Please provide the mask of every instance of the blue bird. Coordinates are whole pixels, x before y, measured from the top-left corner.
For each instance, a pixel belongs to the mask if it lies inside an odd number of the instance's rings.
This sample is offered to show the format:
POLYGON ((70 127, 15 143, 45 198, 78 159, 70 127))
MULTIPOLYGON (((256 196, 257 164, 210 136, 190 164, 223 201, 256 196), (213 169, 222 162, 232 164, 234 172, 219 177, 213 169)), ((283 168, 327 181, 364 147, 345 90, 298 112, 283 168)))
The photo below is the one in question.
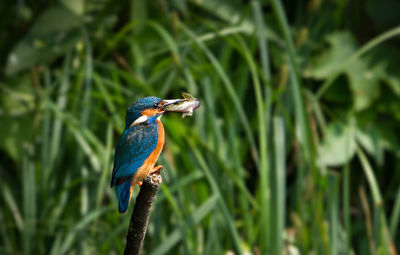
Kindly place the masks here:
POLYGON ((188 100, 179 99, 169 100, 162 100, 156 97, 145 97, 135 102, 127 109, 126 116, 126 123, 125 128, 119 140, 115 150, 114 165, 112 176, 111 187, 115 186, 116 196, 117 194, 119 213, 126 213, 135 183, 141 183, 150 173, 161 170, 162 166, 154 166, 164 146, 164 129, 160 119, 168 108, 168 111, 173 111, 182 112, 183 103, 188 100))

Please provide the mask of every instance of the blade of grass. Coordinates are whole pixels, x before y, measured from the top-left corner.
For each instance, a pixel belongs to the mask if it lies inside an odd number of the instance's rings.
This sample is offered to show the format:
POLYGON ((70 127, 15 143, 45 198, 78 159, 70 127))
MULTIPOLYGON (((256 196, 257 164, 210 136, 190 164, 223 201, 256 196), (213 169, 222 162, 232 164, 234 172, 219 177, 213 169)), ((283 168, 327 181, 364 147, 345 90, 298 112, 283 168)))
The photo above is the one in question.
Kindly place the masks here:
POLYGON ((52 199, 47 202, 44 208, 41 218, 53 223, 48 227, 48 231, 50 235, 55 235, 59 227, 59 221, 62 216, 64 211, 68 204, 71 193, 69 189, 68 185, 71 185, 71 181, 70 174, 68 174, 63 178, 64 180, 58 185, 64 188, 60 189, 56 189, 52 195, 52 199), (51 207, 48 209, 45 207, 51 207))
POLYGON ((192 39, 195 43, 204 53, 211 63, 222 80, 228 93, 232 100, 235 107, 238 112, 239 117, 244 127, 246 135, 248 139, 252 149, 252 155, 255 162, 258 162, 258 158, 259 156, 256 147, 255 140, 250 127, 248 119, 245 113, 242 105, 233 86, 231 81, 226 73, 223 69, 218 61, 209 49, 205 45, 205 44, 198 40, 197 36, 183 24, 180 24, 182 28, 188 36, 188 37, 192 39))
POLYGON ((68 131, 72 133, 77 141, 80 145, 82 150, 87 156, 92 166, 95 171, 100 171, 100 161, 101 156, 96 155, 101 154, 104 153, 104 146, 92 132, 86 128, 80 127, 78 123, 79 123, 77 119, 69 113, 62 112, 60 108, 56 105, 52 104, 51 102, 47 102, 48 107, 54 112, 56 116, 59 121, 64 121, 68 126, 68 131), (95 151, 89 143, 90 142, 95 147, 98 153, 96 154, 95 151))
MULTIPOLYGON (((225 142, 223 138, 223 132, 217 122, 213 120, 217 119, 216 112, 214 111, 206 111, 207 121, 210 126, 211 124, 211 128, 210 132, 213 136, 208 139, 210 142, 213 141, 213 144, 211 145, 217 154, 221 157, 224 155, 223 148, 227 148, 225 142)), ((215 100, 215 96, 213 96, 212 89, 212 85, 210 80, 207 76, 202 82, 203 86, 205 106, 208 109, 216 109, 215 100)))
POLYGON ((97 67, 96 70, 98 70, 98 68, 102 68, 104 70, 114 72, 120 76, 123 80, 121 83, 124 81, 128 84, 129 84, 129 89, 132 90, 134 89, 136 93, 151 95, 155 95, 156 93, 152 87, 149 87, 147 83, 139 76, 135 74, 122 69, 108 63, 101 62, 97 60, 98 61, 94 61, 95 67, 97 67))
MULTIPOLYGON (((61 138, 62 134, 63 123, 60 119, 56 118, 53 123, 52 130, 50 150, 50 155, 49 157, 50 161, 48 171, 45 175, 45 180, 49 180, 49 176, 52 168, 55 162, 57 156, 59 155, 61 138)), ((70 85, 69 79, 70 73, 71 52, 68 51, 64 61, 63 71, 62 76, 61 85, 59 89, 59 95, 57 101, 57 106, 59 107, 60 111, 64 111, 66 109, 68 100, 67 95, 70 85)))
MULTIPOLYGON (((91 43, 88 34, 84 26, 82 26, 81 29, 82 36, 84 40, 85 46, 85 52, 84 87, 83 97, 82 104, 80 114, 80 123, 79 127, 83 129, 87 128, 89 120, 91 109, 91 99, 93 72, 92 54, 91 43)), ((75 158, 75 163, 76 169, 80 169, 81 179, 82 177, 81 190, 81 216, 83 217, 89 213, 89 189, 87 181, 87 176, 89 175, 89 171, 85 164, 82 164, 84 155, 82 150, 78 149, 77 154, 75 158)), ((85 234, 85 229, 81 229, 81 231, 77 231, 78 241, 78 252, 86 253, 85 246, 83 245, 86 233, 85 234)), ((90 154, 90 158, 94 161, 95 156, 92 154, 90 154)), ((83 140, 77 137, 78 142, 83 140)), ((97 162, 101 161, 97 157, 97 162)), ((100 169, 100 165, 99 165, 97 169, 100 169)), ((78 133, 79 131, 75 132, 78 133)))
POLYGON ((22 231, 23 235, 23 254, 30 254, 33 252, 35 244, 32 242, 35 235, 36 229, 36 186, 34 162, 32 161, 32 157, 31 152, 27 151, 25 156, 23 160, 22 170, 23 170, 22 178, 23 188, 23 200, 24 222, 24 227, 22 231))
MULTIPOLYGON (((241 193, 241 195, 245 196, 246 199, 253 208, 258 211, 260 208, 260 206, 254 198, 244 182, 245 176, 244 174, 241 179, 241 175, 236 175, 236 172, 235 172, 226 166, 229 164, 225 162, 229 162, 230 165, 231 158, 230 157, 226 159, 223 158, 218 155, 212 148, 205 146, 201 144, 201 138, 197 137, 197 135, 193 132, 194 133, 190 133, 191 137, 195 139, 198 146, 203 148, 211 154, 213 159, 218 162, 217 163, 218 167, 222 169, 231 179, 241 193)), ((241 172, 245 173, 246 169, 241 165, 239 164, 237 169, 241 172)))
POLYGON ((338 233, 338 229, 339 219, 338 221, 339 213, 339 207, 338 209, 339 201, 339 192, 338 177, 331 173, 328 177, 328 185, 329 207, 328 211, 329 217, 329 226, 330 254, 332 255, 339 254, 338 233))
POLYGON ((366 156, 365 155, 361 150, 360 148, 357 148, 357 155, 363 167, 364 173, 368 181, 369 186, 371 190, 374 203, 374 206, 380 207, 383 203, 378 184, 372 168, 369 163, 366 156))
POLYGON ((82 217, 82 219, 72 227, 73 228, 69 231, 64 239, 58 254, 63 254, 67 253, 70 248, 73 244, 74 241, 78 235, 77 234, 86 228, 88 225, 99 217, 108 212, 115 211, 114 207, 104 207, 99 210, 95 210, 82 217))
POLYGON ((63 112, 55 105, 50 102, 46 102, 47 106, 53 111, 56 117, 65 122, 68 126, 74 130, 79 129, 80 133, 81 136, 85 138, 88 142, 90 142, 97 151, 102 152, 106 149, 100 140, 92 131, 87 128, 83 128, 79 127, 79 122, 77 118, 75 116, 68 112, 63 112))
MULTIPOLYGON (((124 87, 121 86, 120 75, 119 77, 118 73, 113 70, 107 70, 113 73, 113 80, 106 78, 108 77, 101 76, 102 83, 109 89, 111 89, 116 92, 116 96, 112 97, 114 101, 120 100, 119 101, 120 104, 121 102, 123 97, 133 98, 133 92, 131 89, 124 87)), ((96 71, 93 75, 95 76, 97 75, 96 71)))
POLYGON ((389 247, 392 246, 392 243, 389 231, 388 229, 386 217, 383 208, 383 201, 377 181, 372 168, 367 158, 364 153, 361 149, 357 147, 357 155, 360 161, 369 185, 371 191, 374 204, 374 208, 377 212, 376 216, 379 222, 379 232, 378 234, 380 242, 381 248, 387 254, 389 254, 389 247))
MULTIPOLYGON (((193 183, 194 182, 203 178, 204 176, 203 172, 197 171, 178 179, 174 184, 169 186, 169 189, 171 193, 172 193, 176 192, 182 189, 186 186, 193 183)), ((158 197, 154 204, 157 205, 158 203, 162 203, 166 198, 166 196, 162 193, 161 192, 158 196, 158 197)))
POLYGON ((216 224, 217 219, 216 217, 212 217, 210 221, 210 224, 207 237, 207 243, 206 245, 204 254, 206 255, 211 254, 219 254, 223 253, 218 247, 220 248, 219 241, 218 231, 218 227, 217 222, 216 224))
MULTIPOLYGON (((50 146, 50 126, 51 122, 50 111, 45 107, 43 111, 42 137, 41 152, 41 158, 42 160, 41 165, 42 169, 41 174, 42 172, 41 181, 41 190, 45 189, 45 184, 47 183, 47 179, 44 179, 50 174, 46 173, 51 170, 49 168, 50 158, 49 159, 50 152, 49 150, 50 146)), ((48 96, 48 92, 51 86, 51 76, 49 68, 45 67, 44 72, 44 89, 45 91, 43 97, 44 97, 48 96)))
POLYGON ((138 25, 136 21, 131 21, 125 25, 107 41, 106 45, 107 46, 103 48, 98 57, 99 60, 101 60, 113 49, 117 46, 120 41, 126 38, 126 35, 138 25))
MULTIPOLYGON (((299 68, 296 59, 296 53, 290 31, 290 29, 281 0, 271 0, 271 5, 281 31, 282 31, 286 44, 286 48, 288 53, 288 61, 290 72, 290 78, 291 84, 290 89, 290 93, 293 99, 296 123, 295 136, 299 142, 300 146, 298 152, 300 155, 297 178, 296 193, 299 194, 303 194, 304 190, 304 178, 309 176, 305 173, 311 173, 312 178, 315 182, 315 185, 311 185, 314 190, 311 192, 316 195, 311 196, 312 202, 311 204, 302 204, 302 197, 298 197, 297 202, 301 214, 301 218, 305 219, 306 215, 305 209, 308 207, 316 213, 316 220, 311 222, 311 232, 320 229, 318 232, 324 233, 323 229, 324 201, 324 189, 323 191, 325 177, 319 173, 324 171, 318 171, 315 158, 316 149, 310 138, 312 133, 309 125, 309 121, 302 95, 302 89, 299 77, 299 68)), ((317 238, 309 238, 312 244, 316 246, 320 243, 317 238)), ((305 236, 308 230, 306 227, 302 235, 305 236)), ((326 249, 326 245, 324 245, 325 251, 326 249)), ((309 235, 315 235, 313 233, 309 235)))
POLYGON ((258 39, 260 52, 261 62, 262 73, 266 82, 268 83, 271 81, 270 66, 269 62, 268 49, 267 38, 265 35, 264 31, 266 30, 264 25, 264 21, 263 17, 262 8, 259 1, 253 1, 252 3, 252 7, 255 19, 256 27, 256 31, 258 39))
POLYGON ((271 0, 272 7, 276 17, 278 21, 278 24, 284 36, 284 37, 288 51, 288 60, 290 69, 291 85, 291 92, 295 105, 295 112, 296 120, 299 126, 300 130, 298 138, 303 148, 302 153, 308 161, 312 162, 311 158, 313 151, 309 141, 308 123, 302 96, 301 89, 301 85, 298 77, 299 71, 296 60, 296 54, 292 38, 290 34, 290 29, 282 4, 280 0, 271 0))
POLYGON ((60 231, 55 237, 55 241, 54 239, 53 244, 51 247, 50 252, 49 254, 52 255, 58 255, 60 250, 62 238, 60 231))
POLYGON ((365 215, 366 221, 366 222, 365 226, 367 231, 367 235, 370 252, 372 254, 376 254, 376 247, 375 242, 373 236, 371 211, 368 202, 367 197, 365 193, 365 191, 363 187, 360 187, 359 189, 361 204, 365 215))
POLYGON ((346 254, 349 254, 351 250, 351 228, 350 207, 350 176, 350 168, 349 164, 350 163, 346 164, 343 170, 343 214, 345 229, 345 237, 346 241, 345 244, 345 248, 346 254))
POLYGON ((128 226, 130 221, 130 219, 129 217, 125 217, 122 221, 118 221, 117 227, 115 228, 110 229, 110 231, 106 233, 108 234, 102 239, 101 240, 101 246, 103 247, 106 245, 110 243, 115 243, 115 245, 119 245, 121 247, 119 251, 122 253, 123 253, 125 247, 121 246, 124 244, 119 244, 120 240, 120 236, 123 236, 120 234, 125 234, 126 230, 126 226, 128 226))
MULTIPOLYGON (((247 175, 246 169, 242 166, 243 162, 240 156, 241 144, 237 134, 236 129, 232 128, 228 128, 228 140, 231 144, 229 146, 232 151, 231 153, 228 152, 232 159, 234 172, 235 179, 232 180, 238 179, 237 185, 243 186, 243 188, 239 188, 240 192, 239 192, 238 196, 240 211, 244 212, 248 212, 252 211, 251 204, 258 213, 260 207, 253 196, 247 188, 245 183, 247 175)), ((249 245, 252 246, 256 243, 257 238, 257 234, 255 228, 257 224, 254 220, 251 213, 244 213, 243 215, 245 227, 244 229, 246 232, 244 239, 246 239, 249 245)), ((208 252, 211 254, 211 244, 208 252)), ((213 235, 217 235, 214 232, 213 235)))
POLYGON ((95 208, 98 209, 100 208, 101 202, 104 195, 105 191, 108 187, 108 183, 107 178, 111 172, 110 173, 111 165, 111 156, 113 152, 113 132, 112 125, 110 122, 107 126, 106 133, 106 142, 105 149, 103 154, 102 161, 103 168, 101 172, 100 179, 98 183, 97 194, 96 204, 95 208))
POLYGON ((394 241, 396 239, 396 235, 398 231, 398 227, 400 218, 400 185, 397 192, 395 203, 392 212, 390 220, 390 233, 394 241))
POLYGON ((103 84, 102 80, 99 75, 95 74, 93 76, 94 81, 97 86, 108 109, 113 123, 119 128, 123 128, 124 126, 124 122, 119 114, 115 114, 117 113, 117 108, 113 102, 113 101, 110 96, 110 93, 108 92, 103 84))
POLYGON ((181 65, 181 62, 179 54, 178 47, 175 41, 171 35, 163 27, 157 23, 152 21, 150 21, 149 24, 149 26, 153 28, 156 32, 157 31, 164 41, 168 47, 171 51, 174 62, 179 66, 181 65))
POLYGON ((285 223, 285 201, 286 193, 285 182, 286 170, 285 163, 286 159, 285 146, 285 130, 282 117, 276 116, 273 120, 273 125, 275 156, 275 166, 271 172, 271 216, 270 220, 271 224, 271 234, 270 238, 271 250, 271 254, 282 254, 283 250, 283 238, 285 223))
POLYGON ((171 193, 168 187, 164 184, 163 185, 162 183, 161 188, 165 197, 171 206, 174 212, 174 213, 178 218, 180 226, 179 226, 183 237, 184 235, 186 239, 187 238, 184 243, 185 248, 185 252, 188 252, 193 250, 193 243, 191 243, 191 240, 193 240, 193 237, 188 226, 185 221, 182 212, 182 208, 178 206, 178 202, 177 201, 171 193))
POLYGON ((173 81, 174 83, 177 76, 177 72, 176 70, 172 70, 168 75, 168 77, 167 77, 162 85, 161 89, 159 93, 159 96, 162 98, 164 98, 166 95, 168 91, 170 91, 173 84, 173 81))
MULTIPOLYGON (((152 71, 146 79, 146 84, 147 82, 148 86, 152 86, 157 93, 162 86, 161 86, 164 82, 166 78, 165 77, 170 74, 173 70, 180 70, 176 65, 178 64, 174 63, 173 57, 170 58, 163 58, 163 60, 157 63, 152 69, 152 71)), ((160 93, 156 95, 160 96, 160 93)))
POLYGON ((88 158, 93 168, 96 172, 99 172, 101 168, 100 158, 95 152, 82 134, 78 128, 71 127, 67 130, 69 130, 76 140, 80 147, 84 153, 88 158))
POLYGON ((81 30, 84 40, 86 49, 85 60, 84 89, 83 101, 82 102, 83 106, 83 110, 81 113, 81 123, 83 127, 86 127, 88 123, 90 115, 91 106, 90 97, 92 89, 93 69, 93 63, 92 48, 90 40, 86 30, 83 26, 81 30))
MULTIPOLYGON (((351 249, 351 228, 350 207, 350 193, 350 161, 348 161, 345 165, 343 171, 343 213, 345 228, 345 236, 346 240, 345 245, 345 250, 347 254, 349 254, 351 249)), ((350 152, 350 144, 352 132, 348 132, 347 139, 347 144, 345 149, 345 153, 348 155, 350 152)), ((355 130, 354 124, 353 122, 352 125, 355 130)), ((347 157, 350 158, 350 156, 347 157)))
MULTIPOLYGON (((259 45, 261 61, 261 65, 263 77, 266 83, 265 90, 267 98, 264 106, 262 100, 262 92, 256 75, 256 63, 250 64, 255 90, 257 105, 257 109, 259 121, 259 140, 261 157, 260 166, 260 181, 259 188, 262 199, 261 208, 261 229, 265 230, 260 232, 260 245, 261 251, 267 251, 271 245, 271 252, 275 254, 279 254, 282 252, 276 253, 278 250, 281 251, 281 247, 282 233, 279 234, 279 227, 273 230, 269 231, 269 222, 279 222, 280 218, 275 218, 274 211, 271 206, 271 197, 268 196, 272 191, 272 187, 269 178, 270 166, 267 158, 269 154, 268 147, 268 137, 270 124, 271 106, 271 92, 268 86, 271 80, 269 61, 268 55, 267 40, 264 34, 265 29, 261 6, 259 1, 252 1, 252 7, 255 18, 256 29, 259 45), (266 242, 261 240, 269 240, 266 242)), ((247 60, 253 62, 251 55, 247 49, 247 60)), ((283 208, 275 208, 279 210, 283 208)))
POLYGON ((260 246, 262 254, 269 249, 270 230, 269 232, 270 206, 270 184, 269 177, 268 152, 267 146, 268 140, 266 126, 269 126, 269 123, 266 123, 264 109, 263 95, 261 88, 260 81, 258 77, 256 64, 247 46, 241 38, 237 36, 238 38, 240 48, 241 46, 241 51, 249 66, 254 87, 254 91, 256 99, 257 110, 259 146, 260 156, 260 163, 258 168, 260 175, 259 192, 261 199, 260 203, 261 207, 260 224, 260 246))
POLYGON ((130 18, 132 21, 136 21, 138 25, 135 27, 134 34, 135 35, 139 34, 144 28, 144 25, 148 15, 147 12, 148 7, 147 5, 147 1, 143 0, 131 0, 129 5, 130 9, 130 18))
MULTIPOLYGON (((228 35, 238 33, 244 33, 248 34, 252 31, 247 27, 243 26, 232 26, 234 27, 229 27, 220 29, 219 32, 225 35, 228 35)), ((219 37, 217 33, 213 32, 208 32, 198 36, 198 39, 202 42, 206 42, 211 41, 219 37)), ((154 58, 159 56, 159 55, 167 53, 170 49, 164 45, 164 47, 160 47, 160 48, 150 53, 150 58, 154 58)), ((191 40, 183 41, 184 40, 177 42, 177 45, 178 49, 182 49, 186 48, 192 44, 191 40)))
MULTIPOLYGON (((209 198, 200 206, 195 210, 191 216, 186 219, 186 223, 188 227, 193 227, 197 225, 204 218, 216 207, 214 206, 218 199, 218 195, 214 194, 213 196, 209 198)), ((153 255, 160 255, 165 254, 178 242, 183 238, 182 231, 178 228, 169 235, 165 241, 164 241, 150 253, 153 255)))
MULTIPOLYGON (((4 218, 3 212, 1 210, 0 213, 0 226, 1 232, 0 230, 2 240, 2 244, 0 250, 1 252, 4 248, 4 253, 11 254, 13 249, 12 246, 11 239, 10 241, 9 234, 7 228, 7 224, 4 218)), ((10 224, 9 221, 8 224, 10 224)))
POLYGON ((214 193, 217 195, 219 204, 229 229, 233 244, 235 248, 237 254, 243 254, 240 238, 231 215, 230 214, 227 206, 219 188, 213 177, 209 168, 204 158, 196 147, 191 140, 188 139, 189 145, 195 157, 203 171, 214 193))
POLYGON ((14 220, 13 225, 15 224, 15 225, 18 230, 18 231, 22 231, 24 228, 24 219, 18 206, 16 202, 16 200, 11 191, 9 187, 9 185, 5 184, 3 185, 2 186, 2 193, 7 206, 14 220))

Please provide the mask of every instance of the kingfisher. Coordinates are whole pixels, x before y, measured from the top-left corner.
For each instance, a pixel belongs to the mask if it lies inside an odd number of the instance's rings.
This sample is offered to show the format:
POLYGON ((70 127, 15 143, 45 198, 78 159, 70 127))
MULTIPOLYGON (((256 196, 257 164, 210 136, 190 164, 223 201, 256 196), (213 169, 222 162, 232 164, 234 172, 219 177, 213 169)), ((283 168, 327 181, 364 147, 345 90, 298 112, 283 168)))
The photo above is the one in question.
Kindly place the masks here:
POLYGON ((156 172, 162 170, 162 165, 155 166, 164 145, 164 128, 161 122, 161 118, 165 112, 178 112, 191 113, 199 107, 199 101, 194 98, 190 98, 185 94, 185 99, 181 99, 163 100, 157 97, 145 97, 133 103, 127 110, 125 128, 117 144, 115 151, 114 164, 111 183, 111 187, 115 187, 116 194, 118 201, 118 208, 120 213, 126 213, 131 198, 134 186, 141 183, 150 173, 156 172))

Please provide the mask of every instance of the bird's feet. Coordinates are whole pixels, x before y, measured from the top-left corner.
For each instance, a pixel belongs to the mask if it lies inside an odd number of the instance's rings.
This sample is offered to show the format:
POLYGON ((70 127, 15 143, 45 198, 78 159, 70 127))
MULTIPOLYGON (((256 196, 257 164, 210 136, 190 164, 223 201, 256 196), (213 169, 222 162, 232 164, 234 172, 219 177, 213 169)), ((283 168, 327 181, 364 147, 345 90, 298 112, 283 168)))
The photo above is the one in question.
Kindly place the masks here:
POLYGON ((154 167, 150 174, 149 175, 151 179, 151 183, 154 185, 160 185, 162 181, 161 171, 163 167, 164 166, 159 165, 155 167, 154 167))
POLYGON ((163 169, 163 166, 161 165, 157 165, 159 166, 155 166, 151 172, 151 174, 160 174, 162 169, 163 169))

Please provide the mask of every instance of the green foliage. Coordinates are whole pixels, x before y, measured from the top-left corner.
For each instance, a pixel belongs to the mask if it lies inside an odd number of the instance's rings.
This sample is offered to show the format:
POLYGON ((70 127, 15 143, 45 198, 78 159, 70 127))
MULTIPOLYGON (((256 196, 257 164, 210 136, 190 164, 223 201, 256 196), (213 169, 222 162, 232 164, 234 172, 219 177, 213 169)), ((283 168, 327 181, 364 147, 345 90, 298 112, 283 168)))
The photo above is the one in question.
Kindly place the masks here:
POLYGON ((34 24, 30 29, 25 38, 18 42, 14 49, 10 54, 7 62, 6 73, 9 74, 14 74, 20 71, 28 68, 36 64, 42 64, 47 62, 64 53, 75 45, 80 38, 78 30, 82 23, 81 18, 75 15, 67 9, 60 7, 53 7, 41 14, 34 24))
POLYGON ((350 124, 344 125, 346 124, 332 122, 326 129, 326 134, 320 148, 320 156, 321 164, 328 166, 339 166, 343 165, 347 162, 354 156, 356 147, 356 134, 353 126, 350 124))
POLYGON ((144 254, 224 254, 232 250, 236 254, 292 254, 297 251, 303 254, 392 254, 399 252, 400 190, 400 144, 398 128, 400 121, 400 53, 399 42, 400 28, 396 17, 397 1, 387 1, 385 5, 374 1, 256 1, 155 1, 133 0, 128 2, 104 1, 57 1, 5 3, 0 7, 1 21, 8 33, 0 36, 0 60, 4 67, 0 74, 0 254, 122 254, 133 202, 127 215, 118 215, 115 193, 109 186, 115 145, 124 127, 125 110, 135 100, 150 95, 175 99, 185 90, 200 99, 202 104, 192 118, 181 119, 178 115, 169 114, 162 118, 166 131, 166 145, 158 163, 164 165, 162 187, 156 200, 144 246, 144 254))

